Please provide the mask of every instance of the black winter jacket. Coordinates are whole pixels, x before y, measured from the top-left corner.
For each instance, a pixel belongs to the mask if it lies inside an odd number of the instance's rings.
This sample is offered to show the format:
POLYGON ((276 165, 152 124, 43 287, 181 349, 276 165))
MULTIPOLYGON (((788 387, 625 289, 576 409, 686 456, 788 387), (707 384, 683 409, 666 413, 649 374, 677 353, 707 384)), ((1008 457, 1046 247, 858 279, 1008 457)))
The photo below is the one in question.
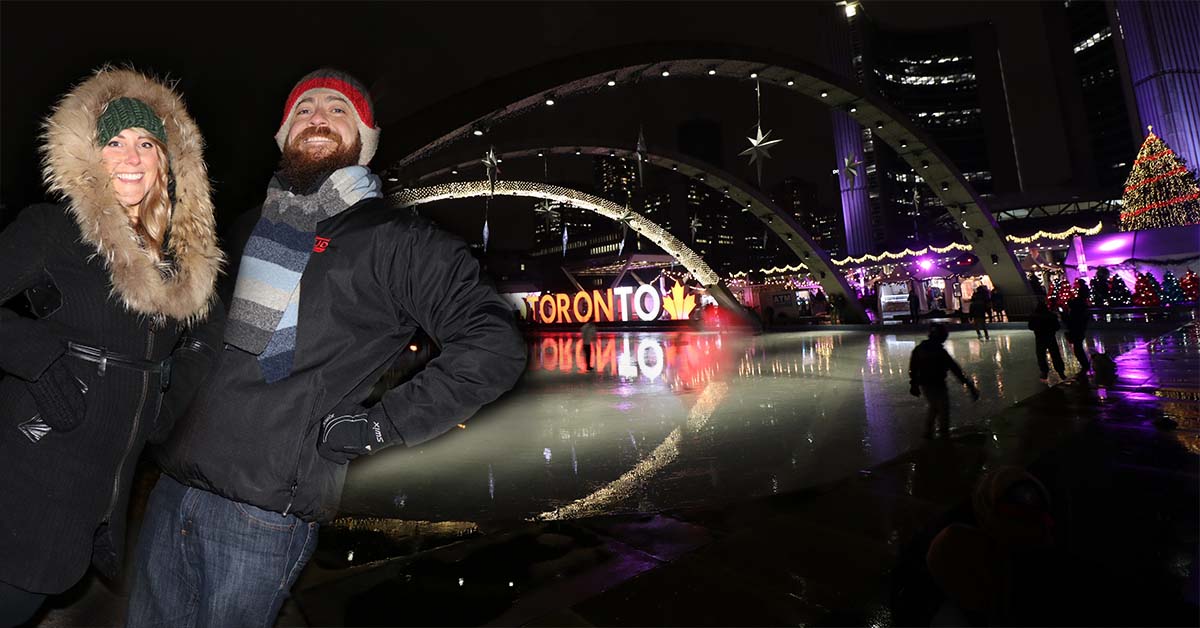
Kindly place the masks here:
POLYGON ((922 387, 942 390, 946 389, 945 379, 948 371, 953 373, 964 385, 968 382, 961 368, 945 349, 942 343, 928 338, 915 347, 910 358, 910 383, 922 387))
MULTIPOLYGON (((294 365, 290 376, 278 382, 266 384, 255 355, 226 344, 210 378, 170 439, 156 453, 162 468, 180 482, 274 512, 293 513, 309 521, 329 521, 336 513, 347 468, 319 456, 316 443, 322 419, 341 402, 361 403, 419 327, 440 345, 440 354, 412 379, 385 394, 380 403, 405 444, 412 447, 445 432, 512 387, 524 368, 526 349, 507 305, 480 277, 479 268, 464 243, 405 210, 394 209, 384 199, 368 199, 317 225, 316 237, 329 240, 322 252, 313 252, 302 275, 294 365)), ((260 208, 242 216, 229 243, 230 254, 240 254, 260 214, 260 208)), ((232 267, 221 295, 230 302, 238 268, 232 267)))
POLYGON ((0 306, 0 581, 31 591, 53 594, 69 588, 83 576, 91 559, 107 576, 115 575, 123 553, 127 505, 136 461, 148 437, 163 435, 188 403, 208 365, 203 351, 176 349, 172 385, 163 396, 159 376, 109 365, 101 375, 97 365, 66 354, 68 340, 154 362, 171 356, 183 332, 219 339, 223 312, 215 300, 214 287, 220 264, 200 134, 177 96, 164 86, 130 70, 102 70, 69 93, 47 124, 46 181, 50 190, 61 194, 66 202, 27 207, 0 235, 0 304, 17 302, 26 291, 50 282, 61 296, 61 306, 32 319, 0 306), (95 140, 95 116, 111 98, 134 93, 164 119, 176 192, 169 249, 175 271, 164 274, 143 250, 110 188, 95 140), (20 427, 39 423, 43 412, 30 393, 31 387, 71 395, 47 373, 63 368, 85 388, 83 418, 74 429, 31 432, 20 427))

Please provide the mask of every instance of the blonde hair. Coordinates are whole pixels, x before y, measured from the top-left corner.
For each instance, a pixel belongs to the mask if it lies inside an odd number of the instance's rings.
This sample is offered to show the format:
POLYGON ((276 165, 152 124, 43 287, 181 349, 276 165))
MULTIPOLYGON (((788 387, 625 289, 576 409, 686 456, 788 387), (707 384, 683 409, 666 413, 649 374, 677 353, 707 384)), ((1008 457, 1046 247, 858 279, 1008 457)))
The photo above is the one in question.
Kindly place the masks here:
POLYGON ((133 227, 136 233, 142 238, 146 251, 152 255, 156 262, 162 260, 162 247, 170 221, 172 207, 169 192, 169 161, 165 145, 145 129, 138 127, 131 128, 155 146, 158 158, 158 175, 155 182, 139 205, 138 214, 138 221, 133 227))

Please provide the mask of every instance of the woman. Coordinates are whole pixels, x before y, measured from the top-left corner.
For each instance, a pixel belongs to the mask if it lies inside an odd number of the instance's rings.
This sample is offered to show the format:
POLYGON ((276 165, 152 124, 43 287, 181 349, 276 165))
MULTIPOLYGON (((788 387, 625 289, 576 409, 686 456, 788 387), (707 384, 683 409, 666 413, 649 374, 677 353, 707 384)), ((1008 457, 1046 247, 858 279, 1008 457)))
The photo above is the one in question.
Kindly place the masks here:
POLYGON ((123 553, 125 518, 134 468, 146 440, 164 436, 204 375, 212 347, 218 347, 224 313, 213 289, 222 260, 216 241, 210 192, 199 130, 172 89, 135 71, 105 68, 65 96, 45 123, 43 154, 45 183, 63 202, 29 206, 0 235, 0 369, 0 625, 19 624, 31 617, 47 595, 63 592, 80 580, 91 561, 110 578, 117 573, 123 553))

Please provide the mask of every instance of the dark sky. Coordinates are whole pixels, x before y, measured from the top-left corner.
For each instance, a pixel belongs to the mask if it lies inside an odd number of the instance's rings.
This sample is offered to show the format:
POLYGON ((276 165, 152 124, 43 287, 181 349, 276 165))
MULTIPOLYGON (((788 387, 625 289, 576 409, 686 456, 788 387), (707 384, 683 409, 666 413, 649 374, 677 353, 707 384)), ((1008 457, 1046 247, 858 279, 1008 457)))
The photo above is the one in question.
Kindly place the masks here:
MULTIPOLYGON (((432 132, 404 126, 408 116, 435 108, 459 92, 556 59, 607 47, 670 41, 698 41, 750 45, 820 62, 824 54, 817 16, 833 10, 831 2, 782 2, 328 3, 124 3, 6 2, 0 3, 0 160, 0 199, 5 206, 4 224, 18 208, 43 199, 36 150, 38 124, 62 93, 102 63, 131 63, 142 70, 174 78, 208 142, 207 154, 220 218, 227 219, 258 202, 279 154, 273 140, 287 92, 301 74, 329 64, 350 71, 371 86, 383 128, 383 147, 432 132), (137 26, 125 26, 113 16, 138 15, 137 26)), ((588 120, 598 131, 633 141, 639 124, 660 143, 680 121, 708 116, 724 122, 729 165, 750 176, 736 154, 753 120, 753 91, 749 85, 718 87, 682 83, 659 89, 639 89, 562 108, 551 118, 522 121, 529 132, 574 128, 568 116, 588 120)), ((1038 43, 1021 41, 1032 3, 975 3, 867 2, 877 20, 901 28, 961 24, 990 17, 999 20, 1001 46, 1013 48, 1015 81, 1029 85, 1028 111, 1015 111, 1032 129, 1053 126, 1055 119, 1038 114, 1038 43)), ((797 175, 819 184, 824 202, 837 203, 828 115, 812 103, 795 103, 766 91, 764 116, 784 141, 767 170, 772 177, 797 175)), ((482 144, 462 148, 470 156, 487 148, 482 144)))

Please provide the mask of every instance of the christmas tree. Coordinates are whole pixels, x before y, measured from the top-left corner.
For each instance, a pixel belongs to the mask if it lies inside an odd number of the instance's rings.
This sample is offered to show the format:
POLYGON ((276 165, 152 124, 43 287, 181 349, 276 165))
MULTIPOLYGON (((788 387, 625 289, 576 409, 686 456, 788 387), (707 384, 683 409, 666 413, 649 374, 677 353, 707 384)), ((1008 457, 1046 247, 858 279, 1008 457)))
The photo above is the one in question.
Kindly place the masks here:
POLYGON ((1150 272, 1139 275, 1135 286, 1135 292, 1133 298, 1134 304, 1141 307, 1152 307, 1160 305, 1161 301, 1161 287, 1158 281, 1150 272))
POLYGON ((1125 281, 1119 274, 1114 274, 1110 282, 1108 293, 1108 305, 1113 306, 1127 306, 1132 304, 1132 296, 1125 281))
POLYGON ((1124 187, 1123 202, 1124 208, 1120 217, 1120 230, 1127 231, 1195 224, 1200 223, 1200 187, 1182 159, 1175 155, 1163 140, 1154 134, 1151 128, 1138 154, 1124 187))
POLYGON ((1183 290, 1177 277, 1168 269, 1164 274, 1162 285, 1162 293, 1161 298, 1163 303, 1170 305, 1177 304, 1185 300, 1183 290))
POLYGON ((1098 306, 1105 306, 1110 305, 1109 300, 1109 291, 1110 271, 1105 267, 1102 266, 1096 269, 1096 273, 1091 282, 1091 288, 1093 303, 1098 306))
POLYGON ((1076 294, 1076 289, 1072 284, 1064 279, 1056 282, 1055 283, 1051 294, 1047 300, 1048 307, 1052 309, 1056 307, 1065 309, 1067 304, 1076 294))
POLYGON ((1180 282, 1186 301, 1196 302, 1200 296, 1200 279, 1198 279, 1197 274, 1189 268, 1180 282))

